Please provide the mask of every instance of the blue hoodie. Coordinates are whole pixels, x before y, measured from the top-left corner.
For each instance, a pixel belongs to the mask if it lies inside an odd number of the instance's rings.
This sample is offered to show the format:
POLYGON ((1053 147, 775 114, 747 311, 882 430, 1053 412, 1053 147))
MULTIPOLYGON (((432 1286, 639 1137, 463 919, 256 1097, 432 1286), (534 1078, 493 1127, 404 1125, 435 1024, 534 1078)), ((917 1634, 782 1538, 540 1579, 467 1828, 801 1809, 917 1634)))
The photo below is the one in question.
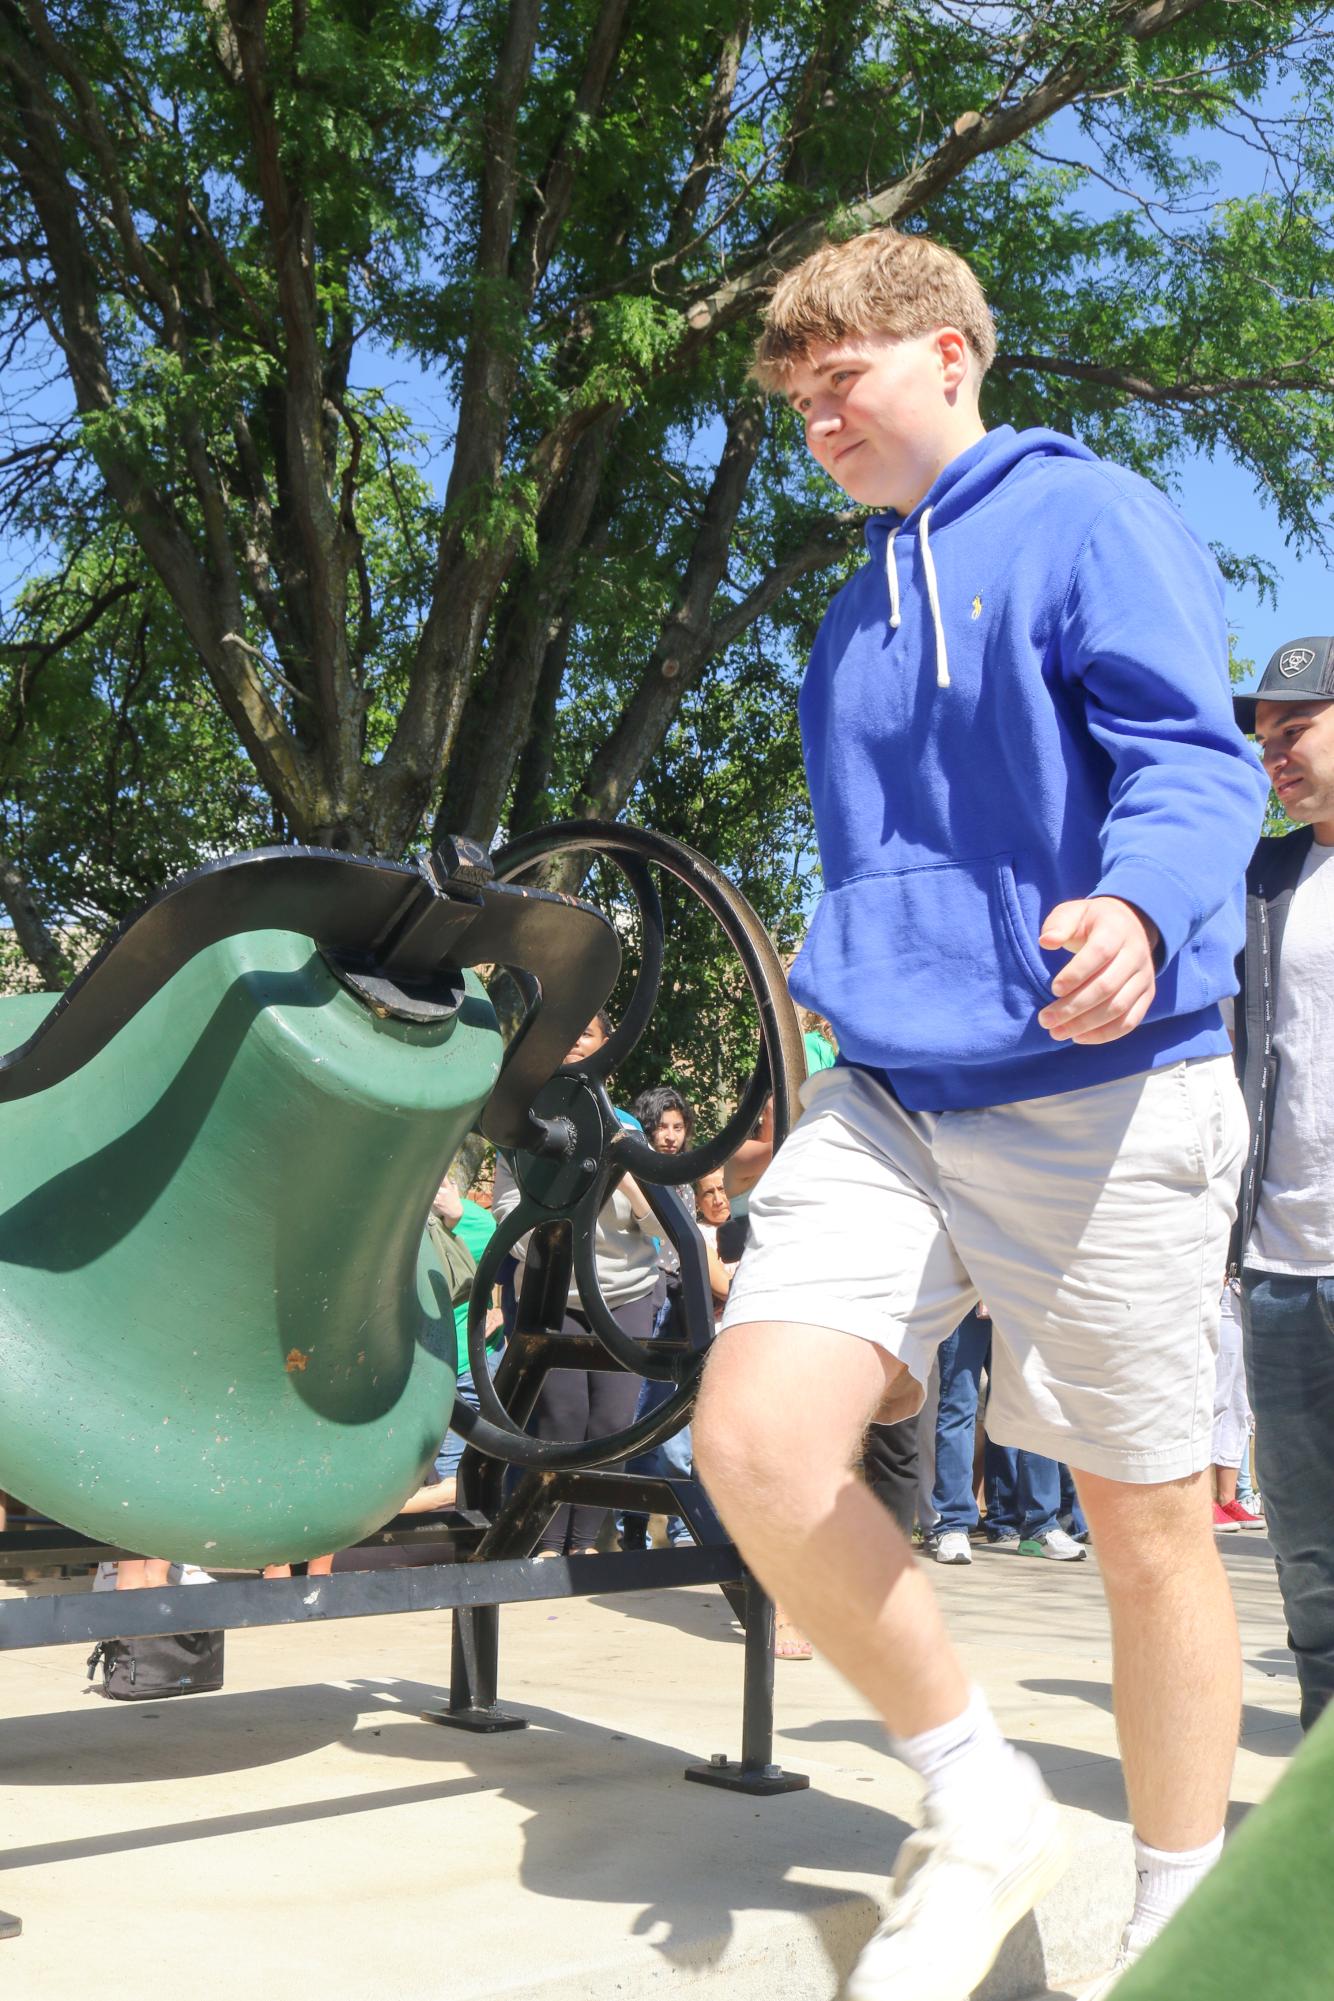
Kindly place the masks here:
POLYGON ((796 999, 830 1019, 844 1060, 879 1071, 909 1110, 985 1106, 1068 1091, 1228 1048, 1217 1001, 1235 991, 1234 960, 1242 942, 1242 882, 1263 816, 1268 782, 1232 715, 1221 579, 1213 561, 1157 489, 1054 432, 999 427, 953 461, 907 518, 890 512, 867 521, 868 563, 837 594, 820 626, 798 706, 826 890, 790 982, 796 999), (1038 948, 1040 923, 1057 903, 1096 894, 1120 897, 1148 915, 1161 933, 1155 1001, 1132 1034, 1104 1046, 1055 1041, 1036 1019, 1068 954, 1038 948))

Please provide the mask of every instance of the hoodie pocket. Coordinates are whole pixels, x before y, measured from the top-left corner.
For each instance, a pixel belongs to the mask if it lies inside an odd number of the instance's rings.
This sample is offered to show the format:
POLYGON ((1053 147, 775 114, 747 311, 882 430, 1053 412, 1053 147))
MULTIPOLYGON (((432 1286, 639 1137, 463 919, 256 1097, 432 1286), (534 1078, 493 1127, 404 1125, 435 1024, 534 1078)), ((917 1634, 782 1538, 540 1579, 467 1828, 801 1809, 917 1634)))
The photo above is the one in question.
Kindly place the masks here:
POLYGON ((1023 918, 1010 858, 994 856, 859 876, 824 894, 793 977, 794 992, 831 1019, 848 1060, 892 1069, 986 1064, 1054 1047, 1035 1017, 1052 998, 1048 970, 1023 918))

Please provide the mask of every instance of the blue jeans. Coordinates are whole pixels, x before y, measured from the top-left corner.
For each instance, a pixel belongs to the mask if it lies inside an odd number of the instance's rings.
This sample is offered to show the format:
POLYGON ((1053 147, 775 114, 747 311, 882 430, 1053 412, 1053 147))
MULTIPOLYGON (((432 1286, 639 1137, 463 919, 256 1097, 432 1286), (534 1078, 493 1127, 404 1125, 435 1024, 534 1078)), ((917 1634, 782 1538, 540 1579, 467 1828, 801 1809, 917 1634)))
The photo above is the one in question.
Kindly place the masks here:
MULTIPOLYGON (((938 1350, 940 1392, 936 1434, 936 1465, 933 1505, 939 1517, 932 1534, 939 1536, 952 1529, 968 1533, 979 1521, 973 1486, 974 1443, 981 1375, 989 1360, 992 1324, 972 1311, 938 1350)), ((1058 1462, 1032 1452, 999 1446, 987 1439, 985 1457, 988 1533, 1035 1538, 1055 1527, 1068 1499, 1078 1535, 1087 1528, 1067 1470, 1058 1462)))
POLYGON ((981 1375, 988 1359, 991 1337, 990 1321, 979 1318, 973 1310, 938 1349, 939 1399, 936 1432, 935 1482, 931 1499, 938 1518, 931 1533, 937 1538, 949 1531, 969 1532, 979 1521, 973 1486, 974 1447, 981 1375))
MULTIPOLYGON (((985 1470, 987 1505, 987 1526, 989 1534, 1034 1539, 1058 1526, 1061 1509, 1061 1463, 1033 1452, 1000 1446, 987 1440, 985 1470)), ((1083 1521, 1076 1504, 1077 1533, 1083 1533, 1083 1521)))
MULTIPOLYGON (((691 1428, 688 1424, 671 1437, 627 1462, 626 1472, 651 1477, 687 1479, 693 1478, 693 1446, 691 1428)), ((667 1403, 677 1387, 669 1381, 645 1378, 635 1412, 636 1421, 667 1403)), ((699 1490, 701 1541, 722 1544, 730 1540, 701 1486, 699 1490)), ((694 1538, 682 1518, 672 1514, 666 1522, 668 1541, 674 1546, 693 1546, 694 1538)), ((636 1542, 646 1532, 648 1517, 628 1511, 617 1518, 623 1538, 628 1532, 636 1542), (627 1524, 635 1526, 627 1532, 627 1524)), ((663 1302, 654 1330, 655 1337, 670 1331, 675 1302, 670 1297, 663 1302)))
MULTIPOLYGON (((442 1442, 434 1462, 434 1473, 437 1480, 442 1481, 456 1477, 459 1464, 466 1448, 466 1441, 451 1429, 442 1442)), ((479 1411, 479 1401, 471 1372, 463 1369, 456 1377, 456 1400, 465 1404, 474 1411, 479 1411)), ((487 1352, 489 1372, 493 1377, 499 1364, 502 1349, 498 1347, 487 1352)))
POLYGON ((1308 1731, 1334 1695, 1334 1277, 1292 1277, 1246 1269, 1242 1278, 1242 1311, 1247 1384, 1256 1426, 1257 1468, 1301 1692, 1301 1725, 1308 1731))
MULTIPOLYGON (((690 1425, 686 1426, 657 1446, 627 1462, 626 1472, 655 1477, 693 1479, 693 1451, 690 1425)), ((730 1540, 702 1487, 698 1486, 700 1513, 699 1533, 702 1542, 723 1544, 730 1540)), ((665 1403, 675 1392, 675 1386, 669 1382, 645 1379, 636 1412, 636 1420, 665 1403)), ((667 1521, 668 1540, 674 1546, 693 1546, 694 1537, 684 1521, 674 1514, 667 1521)), ((627 1521, 647 1524, 647 1517, 628 1514, 622 1518, 622 1528, 627 1521)))

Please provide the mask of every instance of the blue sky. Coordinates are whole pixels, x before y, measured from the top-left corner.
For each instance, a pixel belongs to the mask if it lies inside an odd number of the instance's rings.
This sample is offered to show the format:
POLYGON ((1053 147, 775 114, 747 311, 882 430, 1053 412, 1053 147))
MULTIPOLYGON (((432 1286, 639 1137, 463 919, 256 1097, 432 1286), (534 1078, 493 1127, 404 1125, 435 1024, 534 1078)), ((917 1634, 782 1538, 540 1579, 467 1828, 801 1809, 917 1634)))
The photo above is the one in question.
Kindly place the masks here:
POLYGON ((1228 615, 1237 637, 1237 653, 1255 662, 1255 680, 1272 653, 1291 638, 1334 631, 1331 572, 1323 557, 1299 555, 1285 544, 1275 511, 1263 492, 1257 491, 1251 476, 1230 460, 1194 458, 1185 469, 1178 494, 1179 506, 1191 526, 1204 540, 1256 555, 1271 565, 1280 579, 1276 606, 1261 602, 1257 594, 1228 587, 1228 615))

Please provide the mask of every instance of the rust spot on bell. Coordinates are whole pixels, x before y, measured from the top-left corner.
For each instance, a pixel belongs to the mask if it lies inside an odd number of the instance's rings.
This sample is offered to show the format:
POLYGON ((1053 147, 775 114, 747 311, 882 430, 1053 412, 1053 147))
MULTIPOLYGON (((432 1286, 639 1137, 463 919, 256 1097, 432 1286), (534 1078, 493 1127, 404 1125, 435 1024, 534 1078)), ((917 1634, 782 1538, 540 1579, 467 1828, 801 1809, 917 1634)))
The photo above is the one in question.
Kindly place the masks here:
POLYGON ((285 1361, 285 1372, 290 1374, 307 1370, 308 1356, 299 1349, 294 1348, 288 1354, 285 1361))

